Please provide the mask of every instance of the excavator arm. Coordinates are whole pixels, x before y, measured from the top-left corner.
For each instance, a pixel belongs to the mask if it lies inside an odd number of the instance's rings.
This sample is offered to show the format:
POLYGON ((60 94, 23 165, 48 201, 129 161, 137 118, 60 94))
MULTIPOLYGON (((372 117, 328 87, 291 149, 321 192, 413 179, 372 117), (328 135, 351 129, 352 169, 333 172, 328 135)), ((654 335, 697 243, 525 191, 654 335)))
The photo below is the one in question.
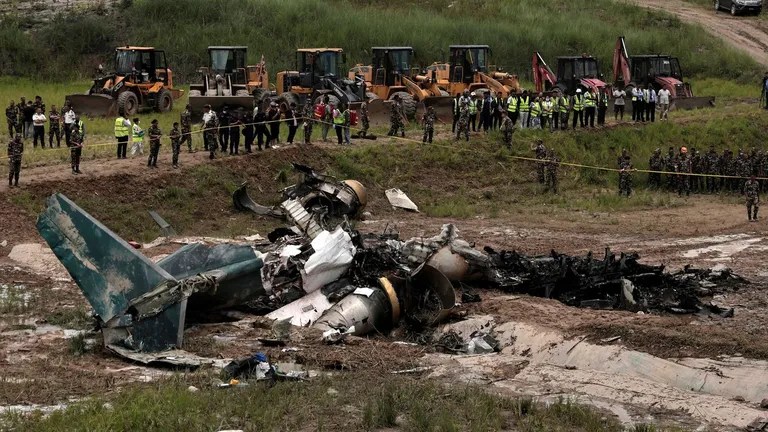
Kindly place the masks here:
POLYGON ((427 91, 423 89, 415 82, 409 78, 405 76, 401 76, 401 81, 408 91, 413 97, 417 102, 423 102, 427 97, 431 96, 427 91))
POLYGON ((506 99, 509 95, 509 89, 507 88, 500 82, 494 78, 487 74, 482 72, 478 72, 478 74, 481 79, 488 87, 492 92, 497 93, 501 93, 502 97, 506 99))
POLYGON ((617 40, 614 51, 613 60, 614 82, 623 81, 624 85, 629 84, 632 80, 630 69, 628 52, 626 46, 624 37, 620 36, 617 40))
POLYGON ((557 77, 552 71, 543 59, 538 51, 533 54, 532 65, 535 88, 537 93, 543 92, 545 89, 545 83, 548 82, 552 88, 557 84, 557 77))

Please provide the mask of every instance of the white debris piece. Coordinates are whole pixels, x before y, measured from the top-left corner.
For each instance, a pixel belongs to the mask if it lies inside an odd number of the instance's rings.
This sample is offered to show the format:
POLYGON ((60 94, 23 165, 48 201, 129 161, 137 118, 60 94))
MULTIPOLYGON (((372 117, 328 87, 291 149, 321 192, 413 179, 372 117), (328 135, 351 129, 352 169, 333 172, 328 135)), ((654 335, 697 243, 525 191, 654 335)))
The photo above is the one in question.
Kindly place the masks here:
POLYGON ((314 253, 310 256, 301 272, 303 282, 302 286, 305 292, 310 293, 328 284, 337 280, 348 270, 356 253, 356 249, 349 234, 338 226, 334 232, 322 231, 311 243, 314 253))
POLYGON ((400 208, 410 211, 417 212, 419 211, 415 203, 412 202, 404 192, 399 189, 393 188, 385 191, 385 194, 388 200, 393 207, 400 208))

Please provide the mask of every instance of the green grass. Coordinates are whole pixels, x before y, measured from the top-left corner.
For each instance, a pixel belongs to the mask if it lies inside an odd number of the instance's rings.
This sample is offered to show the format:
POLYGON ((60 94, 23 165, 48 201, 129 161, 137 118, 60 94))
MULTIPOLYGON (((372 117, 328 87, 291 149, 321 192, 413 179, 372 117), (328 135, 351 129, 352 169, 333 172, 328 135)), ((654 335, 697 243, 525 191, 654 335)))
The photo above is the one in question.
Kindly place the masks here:
POLYGON ((531 431, 622 431, 621 426, 613 419, 584 406, 561 400, 550 404, 544 404, 525 399, 519 400, 491 394, 480 388, 460 385, 444 386, 435 382, 400 378, 376 378, 342 374, 333 378, 321 378, 305 383, 280 383, 270 388, 257 382, 243 388, 215 389, 209 380, 200 377, 180 376, 167 381, 122 392, 118 394, 78 403, 48 416, 34 415, 27 417, 12 415, 3 419, 10 430, 43 432, 65 430, 132 430, 155 431, 182 430, 191 432, 230 429, 281 431, 306 430, 377 430, 397 425, 399 431, 513 430, 526 432, 531 431), (191 384, 198 386, 201 391, 193 393, 186 389, 191 384), (338 390, 338 395, 328 395, 329 387, 338 390))
POLYGON ((0 284, 0 315, 9 314, 21 314, 27 312, 34 301, 34 296, 27 289, 24 285, 18 285, 0 284))
POLYGON ((712 76, 752 82, 760 72, 751 59, 708 34, 703 28, 685 23, 669 15, 610 0, 549 0, 532 8, 527 0, 494 1, 456 0, 449 3, 439 0, 369 0, 365 2, 338 0, 319 2, 312 0, 232 0, 224 2, 185 0, 170 2, 134 0, 115 10, 119 17, 102 16, 104 9, 86 14, 71 10, 33 32, 24 32, 30 17, 11 14, 0 23, 0 74, 29 75, 33 72, 47 78, 88 76, 98 63, 108 63, 114 46, 126 44, 151 45, 164 48, 178 77, 193 79, 197 68, 207 64, 206 45, 250 44, 250 63, 256 63, 263 53, 272 73, 294 67, 294 50, 298 47, 321 46, 340 46, 348 52, 347 67, 370 60, 370 47, 385 45, 412 45, 416 50, 416 63, 423 65, 448 59, 448 45, 459 43, 483 43, 492 46, 494 62, 530 81, 530 59, 533 51, 538 50, 554 65, 556 56, 590 53, 602 60, 604 76, 609 77, 613 43, 617 36, 624 35, 633 53, 667 52, 679 56, 685 71, 692 76, 712 76), (73 35, 63 45, 61 34, 73 35), (473 29, 470 37, 466 31, 467 27, 473 29))

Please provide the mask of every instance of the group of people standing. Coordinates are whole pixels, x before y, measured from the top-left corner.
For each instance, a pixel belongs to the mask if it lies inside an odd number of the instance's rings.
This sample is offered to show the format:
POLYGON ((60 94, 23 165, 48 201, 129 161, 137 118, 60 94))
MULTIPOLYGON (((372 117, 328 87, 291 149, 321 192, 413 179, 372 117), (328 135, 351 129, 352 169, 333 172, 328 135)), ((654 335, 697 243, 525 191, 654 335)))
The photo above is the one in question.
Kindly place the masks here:
POLYGON ((632 110, 632 121, 639 122, 655 122, 657 108, 660 120, 668 120, 668 116, 670 105, 671 92, 665 88, 656 91, 652 85, 648 85, 644 87, 640 86, 625 87, 624 89, 619 88, 615 88, 612 95, 614 100, 614 118, 618 121, 623 119, 627 102, 626 99, 630 97, 632 110))

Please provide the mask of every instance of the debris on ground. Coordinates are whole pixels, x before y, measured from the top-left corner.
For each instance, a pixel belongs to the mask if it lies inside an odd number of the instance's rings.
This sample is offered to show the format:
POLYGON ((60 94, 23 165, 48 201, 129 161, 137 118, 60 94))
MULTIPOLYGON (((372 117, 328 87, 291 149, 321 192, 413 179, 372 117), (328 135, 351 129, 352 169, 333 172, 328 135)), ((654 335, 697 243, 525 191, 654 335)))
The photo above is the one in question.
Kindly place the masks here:
MULTIPOLYGON (((339 343, 349 336, 385 334, 402 325, 416 335, 419 342, 433 341, 446 352, 485 353, 498 351, 498 341, 485 325, 469 331, 454 329, 434 336, 430 329, 449 319, 459 297, 463 302, 482 301, 475 290, 492 287, 508 292, 556 299, 571 306, 604 309, 621 309, 638 312, 693 313, 728 318, 735 311, 701 299, 748 282, 722 266, 709 269, 686 268, 670 273, 661 266, 641 264, 636 253, 616 255, 608 248, 600 259, 590 253, 581 257, 552 252, 547 256, 530 257, 514 251, 479 250, 462 238, 454 225, 446 224, 436 236, 401 240, 398 233, 360 234, 343 219, 361 209, 365 203, 364 187, 358 183, 338 182, 305 166, 293 164, 303 175, 303 181, 283 192, 288 198, 281 206, 287 220, 294 224, 266 243, 259 237, 258 242, 190 243, 154 263, 61 194, 53 195, 37 221, 40 233, 83 292, 96 313, 108 349, 134 361, 196 366, 201 360, 188 358, 177 352, 170 357, 162 352, 181 347, 186 319, 237 306, 274 320, 272 339, 259 339, 265 344, 284 346, 290 340, 291 326, 312 327, 329 343, 339 343)), ((235 202, 251 204, 236 194, 235 202)))
POLYGON ((402 191, 399 189, 393 188, 385 191, 385 194, 389 202, 392 206, 396 208, 400 208, 408 211, 417 212, 419 211, 417 205, 411 201, 409 197, 402 191))

